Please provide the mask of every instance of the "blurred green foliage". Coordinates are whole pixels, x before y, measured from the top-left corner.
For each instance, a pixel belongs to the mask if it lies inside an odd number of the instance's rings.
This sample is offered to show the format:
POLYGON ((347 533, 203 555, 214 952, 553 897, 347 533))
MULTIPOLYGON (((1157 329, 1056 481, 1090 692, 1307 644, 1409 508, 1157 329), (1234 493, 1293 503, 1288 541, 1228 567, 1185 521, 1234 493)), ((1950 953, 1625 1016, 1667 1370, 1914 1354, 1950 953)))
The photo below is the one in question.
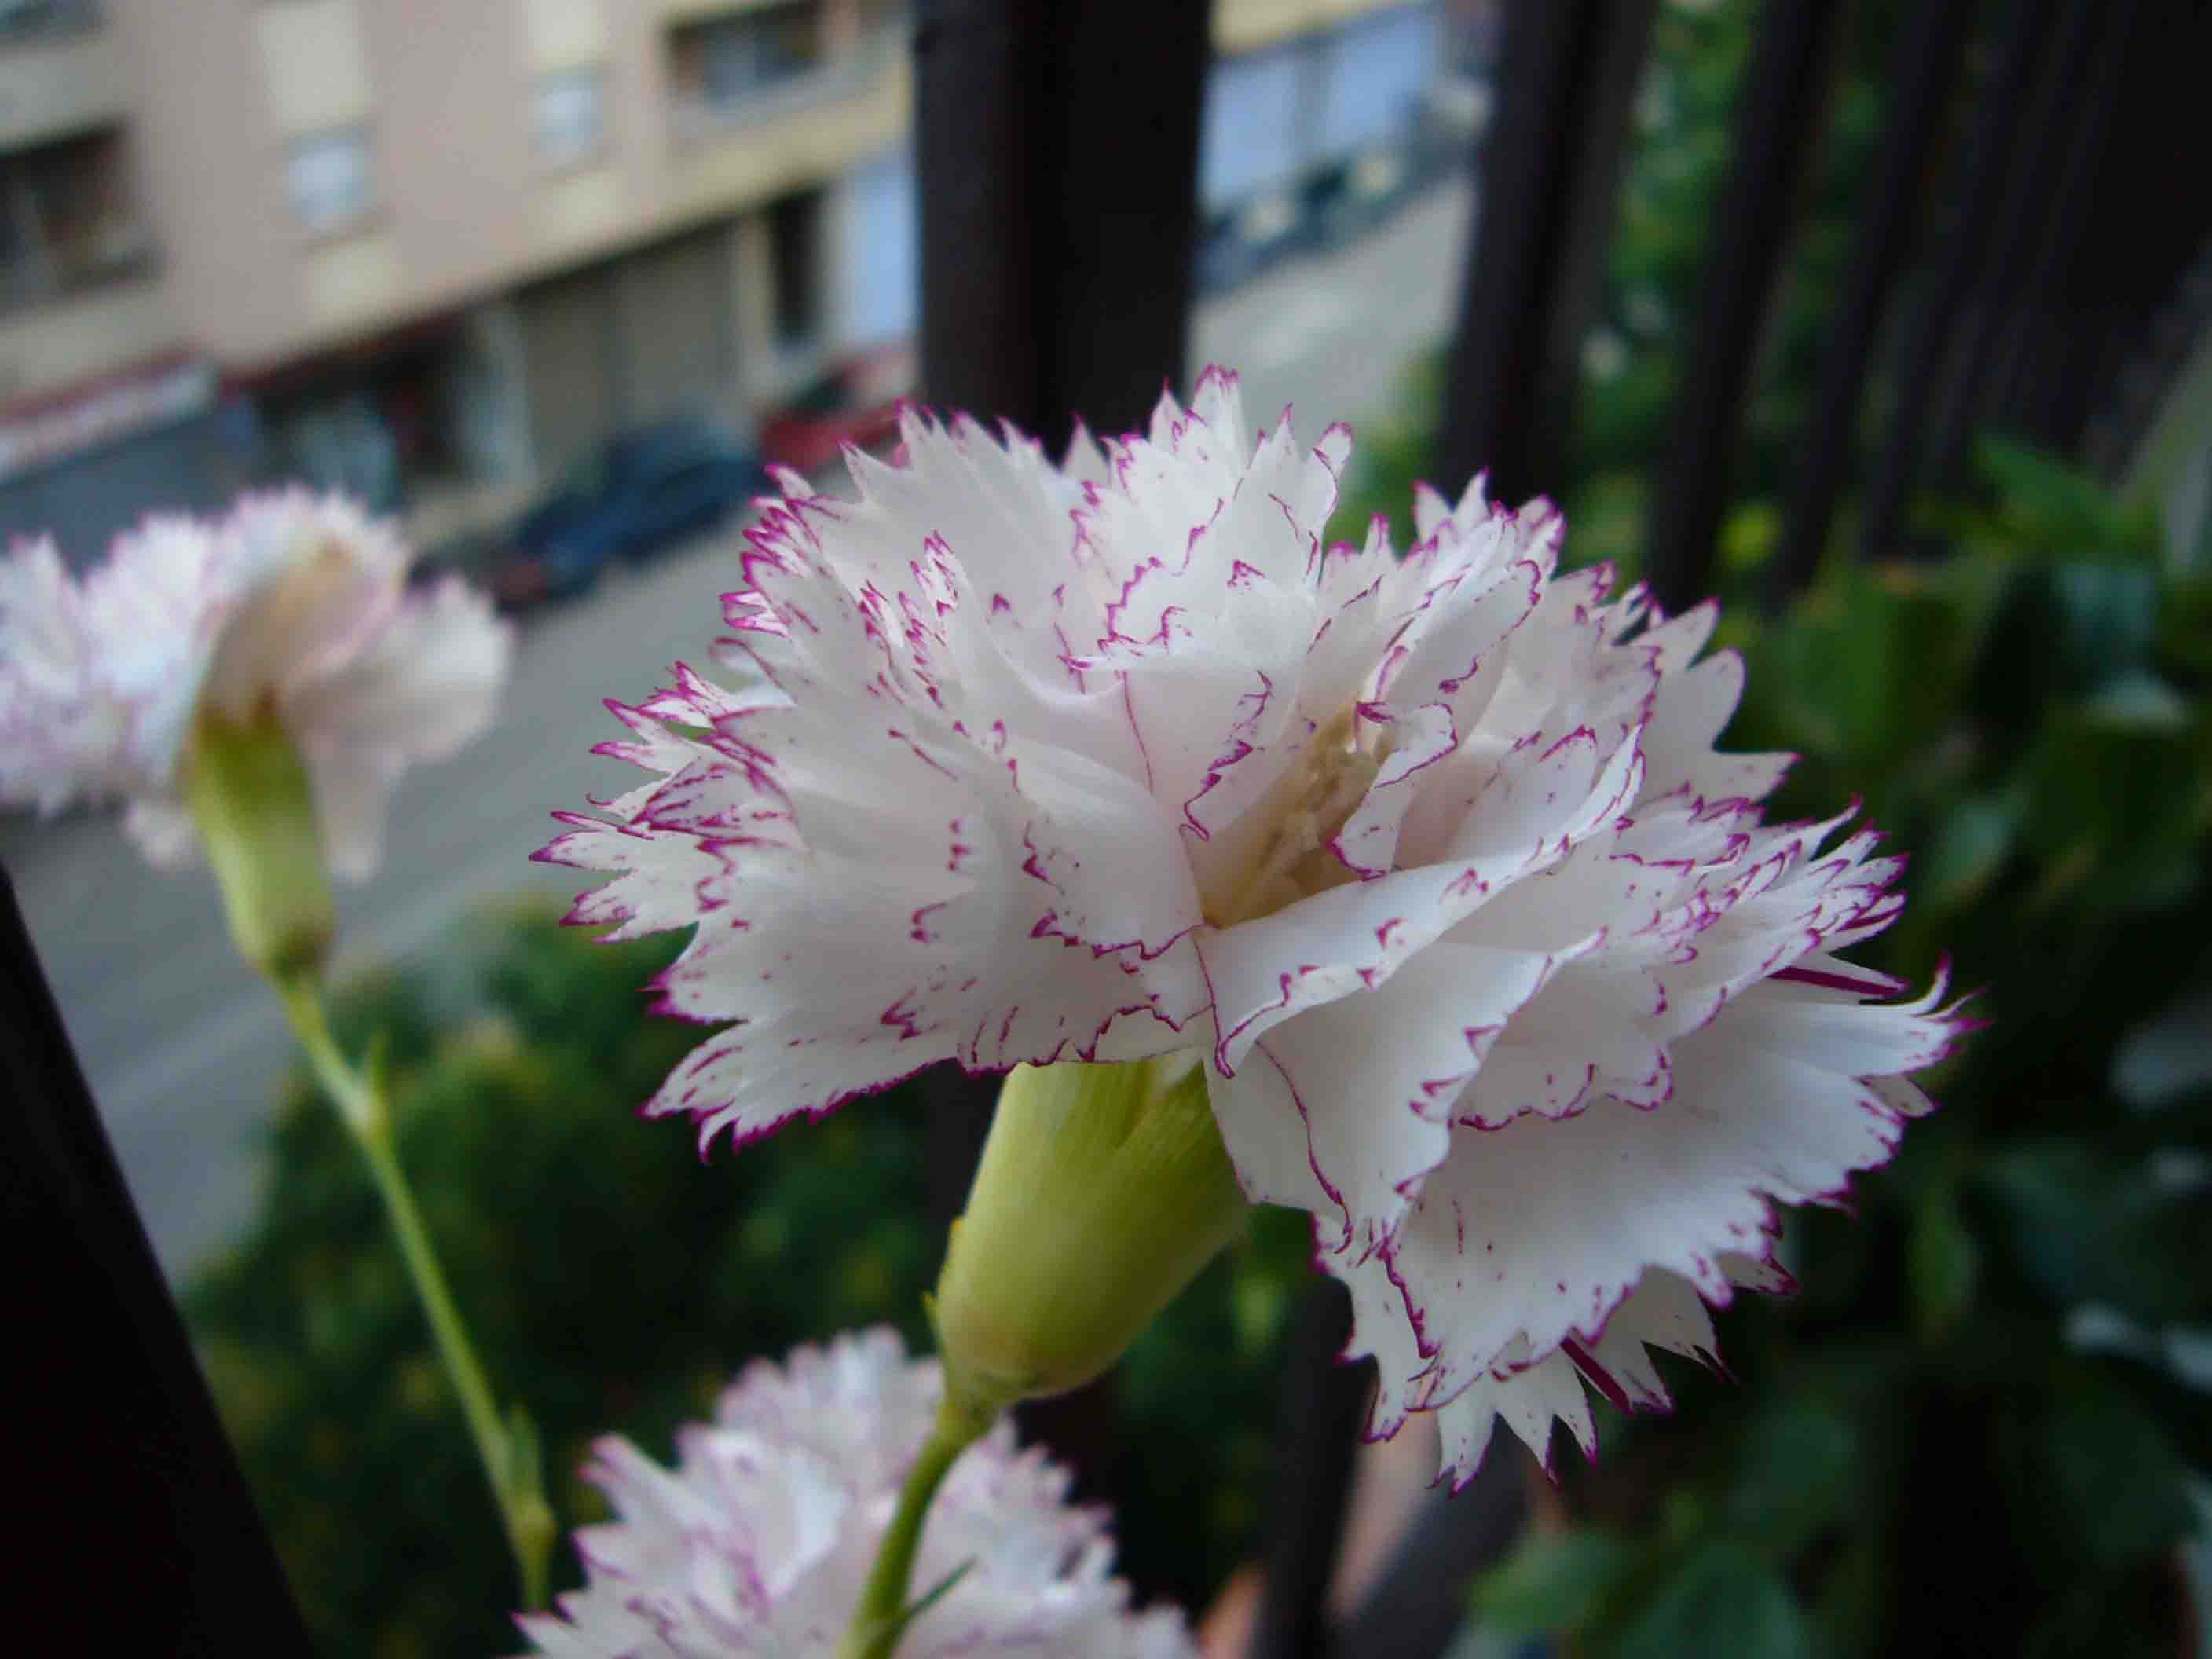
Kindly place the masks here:
MULTIPOLYGON (((921 1293, 935 1278, 944 1234, 928 1218, 922 1102, 905 1088, 702 1163, 685 1123, 640 1121, 635 1113, 702 1030, 647 1015, 641 988, 672 957, 677 940, 599 945, 530 905, 490 911, 457 930, 443 959, 356 982, 339 997, 335 1030, 349 1054, 386 1034, 403 1158, 496 1390, 533 1413, 546 1447, 549 1490, 565 1530, 604 1516, 595 1493, 574 1477, 595 1435, 618 1431, 665 1458, 679 1421, 703 1417, 742 1363, 868 1322, 893 1322, 922 1352, 921 1293)), ((217 1398, 323 1653, 380 1658, 514 1652, 512 1573, 495 1512, 357 1152, 302 1073, 289 1085, 269 1136, 266 1196, 250 1234, 189 1287, 185 1306, 217 1398)), ((1263 1494, 1275 1401, 1273 1354, 1292 1277, 1304 1269, 1303 1232, 1272 1224, 1202 1278, 1158 1323, 1122 1368, 1119 1403, 1131 1442, 1173 1444, 1175 1456, 1133 1458, 1117 1469, 1126 1571, 1161 1592, 1202 1599, 1247 1548, 1263 1494)), ((556 1583, 580 1577, 564 1543, 556 1583)))
POLYGON ((1494 1625, 1577 1633, 1582 1654, 2179 1653, 2188 1613, 2173 1550, 2198 1527, 2188 1482, 2212 1460, 2212 1370, 2203 1356, 2212 1314, 2212 702, 2206 696, 2212 577, 2160 568, 2157 526, 2054 461, 1994 441, 1984 446, 1984 501, 1924 515, 1954 550, 1938 562, 1836 568, 1778 618, 1730 616, 1724 632, 1749 659, 1749 687, 1729 746, 1801 752, 1777 813, 1807 817, 1861 793, 1869 819, 1918 853, 1901 922, 1856 956, 1921 982, 1946 948, 1993 1024, 1929 1082, 1943 1109, 1911 1129, 1897 1164, 1854 1186, 1852 1217, 1797 1212, 1788 1238, 1801 1296, 1728 1315, 1722 1326, 1736 1382, 1681 1375, 1682 1412, 1658 1425, 1609 1425, 1607 1456, 1567 1480, 1571 1531, 1535 1539, 1477 1584, 1476 1604, 1494 1625))
MULTIPOLYGON (((1681 1406, 1672 1419, 1603 1424, 1607 1448, 1594 1468, 1565 1457, 1570 1529, 1534 1537, 1475 1586, 1475 1607, 1498 1630, 1571 1636, 1577 1654, 2170 1654, 2195 1650, 2174 1547, 2199 1527, 2212 1443, 2212 576, 2162 567, 2158 525, 2065 465, 1994 439, 1982 444, 1972 500, 1920 509, 1916 532, 1943 557, 1832 568, 1779 617, 1750 606, 1780 531, 1778 506, 1851 233, 1852 194, 1879 131, 1885 58, 1900 7, 1856 7, 1828 128, 1765 337, 1714 568, 1723 643, 1746 653, 1749 687, 1728 745, 1800 753, 1776 811, 1811 817, 1863 796, 1866 817, 1914 856, 1903 920, 1860 957, 1922 984, 1947 950, 1992 1024, 1929 1083, 1944 1109, 1909 1132, 1896 1164, 1854 1185, 1852 1213, 1795 1212, 1787 1243, 1804 1289, 1785 1303, 1749 1298, 1720 1322, 1734 1381, 1669 1364, 1681 1406)), ((1634 577, 1646 481, 1663 453, 1677 352, 1694 298, 1756 8, 1725 0, 1661 9, 1598 324, 1588 345, 1563 477, 1570 562, 1613 561, 1634 577)), ((1396 415, 1362 424, 1358 465, 1333 534, 1351 540, 1374 511, 1401 514, 1425 463, 1439 392, 1435 357, 1409 374, 1396 415)), ((1887 391, 1877 380, 1864 403, 1861 441, 1879 433, 1887 391)))
MULTIPOLYGON (((1733 126, 1759 9, 1748 0, 1660 6, 1638 93, 1601 294, 1584 341, 1560 473, 1542 486, 1566 510, 1577 562, 1610 561, 1635 574, 1649 473, 1662 459, 1708 250, 1705 239, 1734 155, 1733 126)), ((1744 574, 1779 528, 1769 501, 1785 481, 1809 405, 1826 330, 1847 270, 1856 197, 1881 137, 1883 82, 1894 33, 1910 12, 1899 0, 1865 0, 1843 24, 1842 62, 1799 205, 1796 229, 1758 353, 1733 476, 1751 516, 1724 532, 1721 562, 1744 574)), ((1356 473, 1330 528, 1333 539, 1359 542, 1373 514, 1394 516, 1403 544, 1411 484, 1424 473, 1442 388, 1442 349, 1425 354, 1406 377, 1398 409, 1359 422, 1356 473)), ((1879 434, 1882 397, 1868 398, 1864 436, 1879 434)), ((1433 480, 1455 497, 1465 480, 1433 480)))

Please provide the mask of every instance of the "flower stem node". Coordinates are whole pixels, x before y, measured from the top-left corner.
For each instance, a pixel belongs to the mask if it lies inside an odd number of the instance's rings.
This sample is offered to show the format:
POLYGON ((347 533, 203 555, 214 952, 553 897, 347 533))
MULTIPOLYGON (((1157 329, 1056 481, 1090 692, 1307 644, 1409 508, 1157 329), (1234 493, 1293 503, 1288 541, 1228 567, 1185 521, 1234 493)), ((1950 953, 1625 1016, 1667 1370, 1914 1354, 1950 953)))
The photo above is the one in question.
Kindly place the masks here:
POLYGON ((335 934, 336 917, 307 765, 272 708, 265 707, 242 723, 207 709, 194 721, 182 768, 184 793, 220 884, 228 928, 240 951, 262 974, 280 983, 319 969, 335 934))
POLYGON ((1138 1063, 1018 1066, 1007 1074, 964 1214, 955 1224, 933 1310, 951 1395, 982 1412, 1076 1389, 1110 1367, 1156 1315, 1237 1232, 1247 1208, 1212 1118, 1202 1067, 1185 1054, 1138 1063))

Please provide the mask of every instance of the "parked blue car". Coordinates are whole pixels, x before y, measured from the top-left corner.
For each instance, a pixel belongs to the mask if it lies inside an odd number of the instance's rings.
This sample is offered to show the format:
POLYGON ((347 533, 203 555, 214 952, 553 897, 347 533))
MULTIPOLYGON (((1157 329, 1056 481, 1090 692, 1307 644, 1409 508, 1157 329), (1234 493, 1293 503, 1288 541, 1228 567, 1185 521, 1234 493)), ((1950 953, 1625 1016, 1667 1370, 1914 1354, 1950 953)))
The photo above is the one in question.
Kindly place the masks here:
POLYGON ((514 558, 496 585, 509 605, 574 594, 590 587, 611 558, 641 559, 681 538, 710 528, 739 504, 768 488, 768 476, 757 457, 702 427, 670 423, 617 436, 570 471, 553 494, 521 518, 514 532, 514 558))

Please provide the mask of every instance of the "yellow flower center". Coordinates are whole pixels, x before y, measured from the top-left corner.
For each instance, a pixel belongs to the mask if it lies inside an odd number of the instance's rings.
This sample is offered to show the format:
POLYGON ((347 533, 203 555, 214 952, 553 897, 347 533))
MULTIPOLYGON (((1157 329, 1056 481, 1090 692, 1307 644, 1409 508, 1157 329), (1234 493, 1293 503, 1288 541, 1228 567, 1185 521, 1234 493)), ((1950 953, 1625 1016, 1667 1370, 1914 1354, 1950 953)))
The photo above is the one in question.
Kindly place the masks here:
POLYGON ((1348 706, 1316 732, 1297 763, 1247 817, 1231 829, 1232 844, 1251 846, 1250 856, 1226 860, 1223 872, 1201 885, 1201 911, 1209 925, 1221 929, 1272 914, 1301 899, 1354 878, 1329 847, 1373 782, 1386 755, 1363 749, 1358 742, 1356 710, 1348 706))

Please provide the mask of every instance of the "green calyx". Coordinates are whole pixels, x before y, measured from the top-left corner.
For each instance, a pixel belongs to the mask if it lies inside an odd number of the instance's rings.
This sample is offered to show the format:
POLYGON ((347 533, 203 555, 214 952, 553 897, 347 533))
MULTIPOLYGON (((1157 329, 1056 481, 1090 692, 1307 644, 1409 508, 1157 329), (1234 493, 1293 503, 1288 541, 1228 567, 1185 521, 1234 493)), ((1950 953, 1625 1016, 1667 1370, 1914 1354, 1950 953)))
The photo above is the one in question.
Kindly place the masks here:
POLYGON ((336 918, 308 775, 302 757, 272 709, 264 708, 246 722, 232 721, 212 711, 203 712, 193 725, 182 761, 182 790, 219 883, 232 938, 243 956, 264 975, 281 983, 319 969, 335 935, 336 918))
POLYGON ((1019 1401, 1079 1388, 1112 1365, 1154 1317, 1237 1233, 1247 1210, 1210 1110, 1203 1068, 1187 1055, 1143 1063, 1018 1066, 1006 1077, 966 1210, 954 1228, 932 1311, 946 1370, 948 1393, 984 1415, 1019 1401))

